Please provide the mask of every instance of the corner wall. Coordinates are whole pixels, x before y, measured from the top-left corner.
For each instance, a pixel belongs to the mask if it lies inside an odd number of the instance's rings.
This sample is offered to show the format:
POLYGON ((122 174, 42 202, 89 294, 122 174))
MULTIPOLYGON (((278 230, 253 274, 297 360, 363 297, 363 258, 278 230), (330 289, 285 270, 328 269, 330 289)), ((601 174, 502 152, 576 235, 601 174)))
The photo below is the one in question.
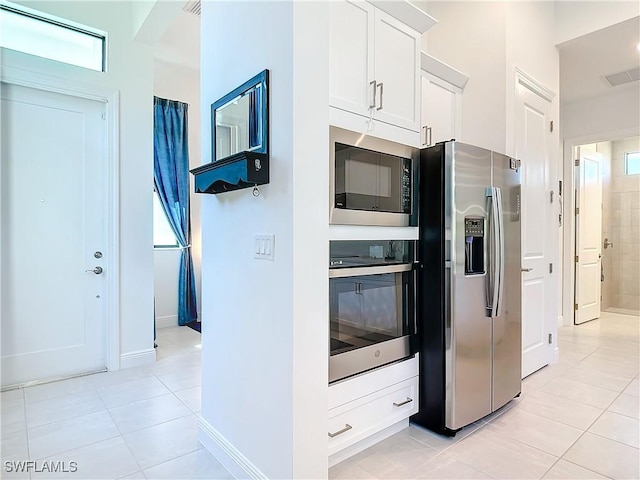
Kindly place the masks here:
POLYGON ((202 162, 211 159, 211 130, 209 105, 264 69, 270 69, 269 98, 270 183, 260 187, 260 196, 254 198, 250 188, 218 195, 202 195, 202 371, 202 397, 201 440, 236 477, 299 478, 322 478, 327 476, 328 310, 328 9, 327 2, 203 2, 201 20, 202 162), (274 261, 254 260, 254 235, 275 234, 274 261))

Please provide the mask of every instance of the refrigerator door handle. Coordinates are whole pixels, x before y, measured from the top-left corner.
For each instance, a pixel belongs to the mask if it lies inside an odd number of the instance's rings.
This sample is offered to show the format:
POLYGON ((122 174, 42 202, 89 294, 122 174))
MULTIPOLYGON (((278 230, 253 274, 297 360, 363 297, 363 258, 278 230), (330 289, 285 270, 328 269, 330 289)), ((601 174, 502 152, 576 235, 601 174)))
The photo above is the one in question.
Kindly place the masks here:
POLYGON ((497 284, 496 295, 497 296, 496 307, 493 311, 493 316, 497 317, 502 315, 503 307, 504 286, 505 272, 505 263, 504 259, 505 255, 504 228, 504 220, 501 188, 495 187, 495 199, 496 208, 498 232, 497 243, 497 252, 498 256, 497 261, 497 272, 498 276, 496 284, 497 284))
POLYGON ((499 264, 499 247, 498 202, 496 188, 492 187, 486 187, 485 194, 488 200, 487 209, 489 220, 489 233, 488 258, 489 262, 486 285, 486 290, 487 310, 491 312, 489 316, 496 316, 498 298, 499 264))

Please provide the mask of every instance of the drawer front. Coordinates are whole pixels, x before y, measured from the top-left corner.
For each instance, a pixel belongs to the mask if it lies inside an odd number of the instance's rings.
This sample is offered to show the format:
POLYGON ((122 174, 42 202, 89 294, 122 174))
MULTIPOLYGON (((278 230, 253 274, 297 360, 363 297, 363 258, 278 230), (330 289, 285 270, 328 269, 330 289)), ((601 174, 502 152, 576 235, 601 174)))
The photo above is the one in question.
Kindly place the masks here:
POLYGON ((366 373, 329 385, 328 408, 330 411, 361 398, 375 393, 414 377, 418 375, 418 353, 415 356, 406 360, 382 367, 366 373))
POLYGON ((418 376, 402 382, 333 409, 329 410, 328 453, 330 455, 414 414, 418 412, 418 376))

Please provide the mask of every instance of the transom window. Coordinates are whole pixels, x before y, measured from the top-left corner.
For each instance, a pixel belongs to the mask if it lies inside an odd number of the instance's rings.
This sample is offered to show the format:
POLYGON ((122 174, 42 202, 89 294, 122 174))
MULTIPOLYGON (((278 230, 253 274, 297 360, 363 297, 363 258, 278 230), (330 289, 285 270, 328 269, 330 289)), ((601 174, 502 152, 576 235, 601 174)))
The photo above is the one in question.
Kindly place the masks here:
POLYGON ((625 154, 625 175, 631 175, 640 174, 640 152, 630 152, 625 154))
POLYGON ((17 51, 97 71, 105 71, 105 61, 106 35, 82 26, 23 7, 3 2, 0 6, 0 47, 17 51))

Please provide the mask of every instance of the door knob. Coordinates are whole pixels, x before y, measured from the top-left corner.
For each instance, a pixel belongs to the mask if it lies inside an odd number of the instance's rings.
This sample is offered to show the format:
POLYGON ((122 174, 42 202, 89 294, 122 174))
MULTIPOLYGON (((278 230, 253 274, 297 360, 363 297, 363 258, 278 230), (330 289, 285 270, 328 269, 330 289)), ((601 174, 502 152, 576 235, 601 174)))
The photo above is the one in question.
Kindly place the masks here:
POLYGON ((613 248, 614 245, 613 242, 609 241, 609 239, 605 237, 604 242, 604 249, 608 249, 606 248, 611 247, 613 248))
POLYGON ((103 268, 99 266, 97 266, 93 269, 85 270, 87 272, 91 272, 97 275, 103 273, 103 268))

